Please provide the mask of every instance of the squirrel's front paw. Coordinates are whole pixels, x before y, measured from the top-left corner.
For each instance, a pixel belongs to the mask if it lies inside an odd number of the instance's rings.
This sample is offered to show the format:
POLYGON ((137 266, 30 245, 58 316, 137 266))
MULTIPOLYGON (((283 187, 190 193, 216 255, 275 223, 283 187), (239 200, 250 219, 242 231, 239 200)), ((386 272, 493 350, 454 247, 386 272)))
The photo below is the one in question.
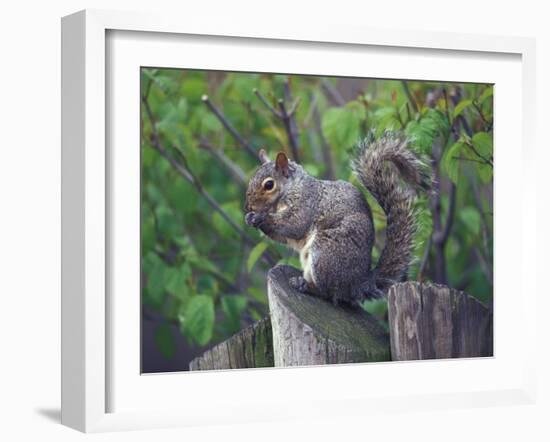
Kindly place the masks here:
POLYGON ((296 290, 302 293, 305 293, 309 291, 309 287, 308 282, 302 277, 304 276, 299 276, 295 277, 291 277, 289 280, 289 285, 296 290))

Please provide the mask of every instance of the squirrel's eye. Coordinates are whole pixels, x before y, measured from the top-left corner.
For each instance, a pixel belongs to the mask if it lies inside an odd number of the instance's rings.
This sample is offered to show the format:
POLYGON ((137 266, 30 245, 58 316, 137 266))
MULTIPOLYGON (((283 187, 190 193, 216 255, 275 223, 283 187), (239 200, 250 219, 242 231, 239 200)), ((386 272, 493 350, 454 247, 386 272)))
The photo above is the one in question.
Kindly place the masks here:
POLYGON ((273 189, 275 185, 274 180, 270 179, 269 179, 265 181, 263 185, 264 189, 268 191, 273 189))

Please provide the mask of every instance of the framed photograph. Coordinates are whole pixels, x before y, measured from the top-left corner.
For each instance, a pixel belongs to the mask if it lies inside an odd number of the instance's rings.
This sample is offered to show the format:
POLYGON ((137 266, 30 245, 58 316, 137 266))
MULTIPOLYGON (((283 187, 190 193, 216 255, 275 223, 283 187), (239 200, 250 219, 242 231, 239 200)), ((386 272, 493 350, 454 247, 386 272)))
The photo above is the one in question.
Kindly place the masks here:
POLYGON ((533 320, 517 314, 534 302, 535 290, 527 251, 535 248, 531 195, 525 191, 534 177, 523 172, 522 186, 517 186, 518 160, 527 172, 533 159, 534 42, 529 39, 333 27, 329 31, 308 27, 288 33, 266 26, 238 27, 197 21, 183 24, 169 17, 93 10, 66 16, 62 23, 62 423, 82 431, 102 431, 319 416, 364 415, 377 411, 451 408, 532 402, 534 393, 533 320), (509 242, 509 231, 519 232, 519 241, 509 242))

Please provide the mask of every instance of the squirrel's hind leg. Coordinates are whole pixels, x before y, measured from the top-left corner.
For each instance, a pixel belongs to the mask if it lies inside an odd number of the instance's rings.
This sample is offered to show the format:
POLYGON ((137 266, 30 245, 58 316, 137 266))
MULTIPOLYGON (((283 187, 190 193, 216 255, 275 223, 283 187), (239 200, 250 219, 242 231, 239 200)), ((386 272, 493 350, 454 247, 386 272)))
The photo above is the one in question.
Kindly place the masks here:
POLYGON ((296 290, 301 293, 307 294, 326 299, 327 297, 323 295, 317 287, 313 284, 309 282, 302 276, 297 276, 289 278, 289 285, 296 290))
POLYGON ((294 276, 296 277, 291 277, 289 280, 289 285, 293 288, 301 293, 307 293, 311 290, 308 283, 303 276, 294 276))
POLYGON ((359 303, 367 299, 374 299, 383 298, 385 295, 384 291, 377 287, 376 282, 374 278, 370 278, 365 281, 352 288, 352 299, 359 303))

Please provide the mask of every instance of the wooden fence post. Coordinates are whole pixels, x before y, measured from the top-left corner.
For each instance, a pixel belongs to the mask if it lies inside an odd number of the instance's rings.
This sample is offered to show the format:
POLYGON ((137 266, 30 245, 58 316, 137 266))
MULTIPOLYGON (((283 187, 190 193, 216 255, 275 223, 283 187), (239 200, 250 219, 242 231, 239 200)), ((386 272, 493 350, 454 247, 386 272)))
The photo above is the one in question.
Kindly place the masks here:
POLYGON ((273 339, 273 349, 275 366, 299 366, 359 362, 386 361, 390 359, 388 334, 375 318, 360 309, 343 306, 334 306, 329 302, 310 295, 300 293, 290 287, 288 282, 290 277, 300 275, 301 271, 289 266, 277 266, 268 272, 268 293, 273 339))
POLYGON ((192 360, 189 366, 189 370, 201 370, 266 367, 274 367, 271 325, 269 317, 267 317, 246 328, 202 354, 202 355, 192 360))
POLYGON ((430 359, 493 356, 493 326, 492 313, 476 299, 464 293, 445 286, 412 282, 398 283, 391 287, 388 294, 388 311, 389 335, 378 321, 359 307, 335 306, 331 303, 310 295, 300 293, 291 288, 288 281, 291 277, 301 275, 300 271, 292 267, 279 265, 269 271, 267 281, 270 315, 245 329, 196 358, 190 364, 190 370, 268 367, 277 366, 301 366, 376 361, 430 359))
POLYGON ((391 346, 392 360, 407 360, 493 356, 493 326, 492 313, 476 299, 464 293, 448 287, 429 283, 408 282, 393 285, 388 292, 388 310, 391 346))

